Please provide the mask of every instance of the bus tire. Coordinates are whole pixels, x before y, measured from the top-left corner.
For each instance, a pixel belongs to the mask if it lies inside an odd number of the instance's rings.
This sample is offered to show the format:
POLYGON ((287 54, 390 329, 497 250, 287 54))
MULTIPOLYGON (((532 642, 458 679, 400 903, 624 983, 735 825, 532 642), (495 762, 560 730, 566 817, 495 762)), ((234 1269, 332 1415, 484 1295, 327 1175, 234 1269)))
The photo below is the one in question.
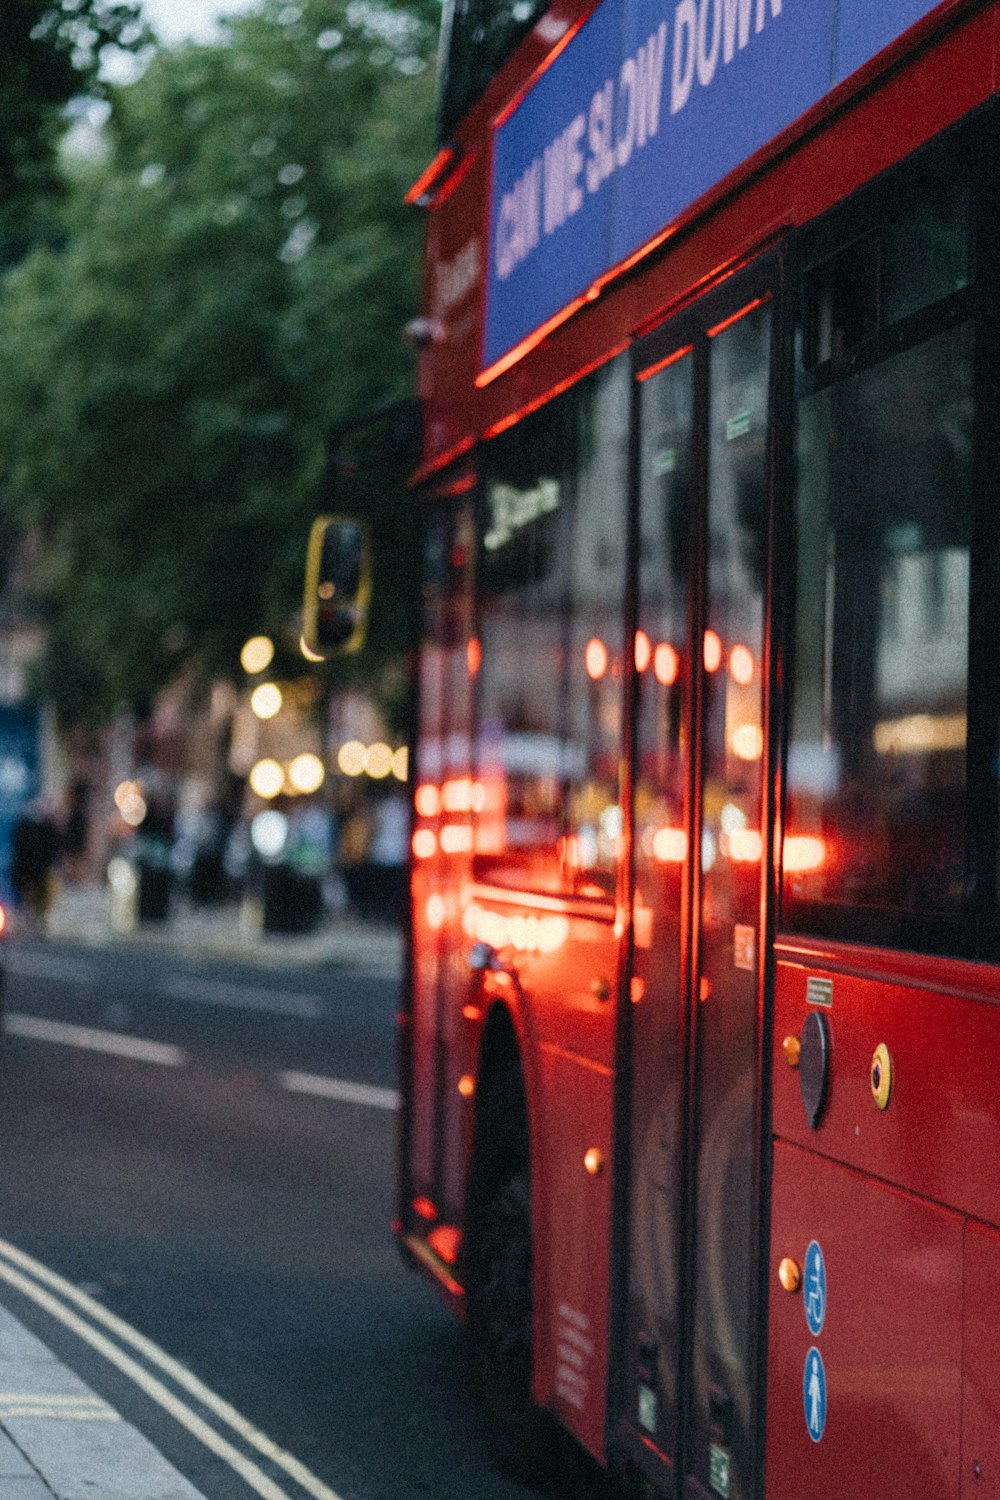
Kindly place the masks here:
POLYGON ((474 1173, 465 1248, 467 1334, 486 1423, 486 1443, 493 1463, 510 1477, 524 1483, 541 1483, 554 1476, 559 1445, 554 1424, 531 1400, 533 1328, 531 1186, 523 1090, 518 1069, 506 1069, 494 1088, 481 1121, 483 1150, 474 1173))

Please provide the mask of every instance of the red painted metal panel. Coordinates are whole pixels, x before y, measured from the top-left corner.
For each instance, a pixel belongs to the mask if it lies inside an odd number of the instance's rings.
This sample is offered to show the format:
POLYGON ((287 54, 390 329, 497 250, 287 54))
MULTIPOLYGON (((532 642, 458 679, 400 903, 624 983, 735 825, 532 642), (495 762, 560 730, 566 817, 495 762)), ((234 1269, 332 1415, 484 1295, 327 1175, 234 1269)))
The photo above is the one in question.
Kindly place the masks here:
POLYGON ((535 1306, 534 1393, 537 1404, 554 1411, 594 1457, 603 1457, 608 1354, 614 1031, 620 934, 608 913, 597 919, 558 897, 505 896, 481 886, 470 889, 472 909, 505 919, 518 937, 517 922, 549 915, 564 920, 565 938, 553 953, 519 950, 512 941, 499 948, 503 968, 483 974, 481 1001, 468 1009, 466 1055, 470 1072, 476 1066, 485 1014, 497 1001, 506 1006, 515 1027, 524 1074, 532 1151, 535 1306))
POLYGON ((963 1338, 964 1366, 962 1486, 962 1500, 997 1500, 1000 1495, 1000 1278, 1000 1235, 972 1222, 967 1225, 965 1244, 965 1309, 963 1338))
POLYGON ((952 1500, 960 1494, 963 1220, 957 1215, 787 1144, 775 1147, 769 1332, 766 1500, 862 1500, 952 1500), (786 1255, 802 1266, 812 1240, 821 1245, 826 1269, 825 1319, 818 1335, 807 1326, 804 1291, 789 1294, 777 1283, 777 1267, 786 1255), (826 1420, 821 1439, 815 1441, 807 1426, 811 1349, 818 1349, 825 1370, 826 1420))
POLYGON ((611 1196, 612 1074, 561 1051, 543 1046, 539 1053, 544 1191, 540 1201, 536 1305, 539 1310, 536 1357, 536 1400, 550 1408, 596 1458, 603 1457, 607 1383, 611 1196), (601 1170, 587 1170, 589 1152, 600 1153, 601 1170))
MULTIPOLYGON (((997 1099, 996 1070, 1000 1049, 1000 1003, 945 994, 914 985, 784 961, 778 964, 774 1005, 774 1071, 773 1124, 776 1135, 989 1222, 1000 1225, 1000 1110, 997 1099), (833 1004, 825 1011, 832 1037, 829 1097, 817 1130, 810 1129, 802 1106, 798 1071, 788 1066, 782 1051, 785 1036, 799 1036, 808 1010, 807 987, 809 978, 830 980, 833 1004), (888 1109, 879 1110, 873 1096, 870 1074, 875 1048, 881 1043, 889 1049, 893 1081, 888 1109)), ((980 970, 984 992, 1000 993, 996 971, 980 970)))
POLYGON ((488 188, 488 153, 482 148, 464 162, 462 178, 442 204, 430 210, 427 224, 422 307, 425 324, 421 337, 417 387, 424 411, 424 459, 437 459, 452 452, 474 434, 475 423, 470 402, 479 361, 482 304, 485 281, 484 246, 488 188))

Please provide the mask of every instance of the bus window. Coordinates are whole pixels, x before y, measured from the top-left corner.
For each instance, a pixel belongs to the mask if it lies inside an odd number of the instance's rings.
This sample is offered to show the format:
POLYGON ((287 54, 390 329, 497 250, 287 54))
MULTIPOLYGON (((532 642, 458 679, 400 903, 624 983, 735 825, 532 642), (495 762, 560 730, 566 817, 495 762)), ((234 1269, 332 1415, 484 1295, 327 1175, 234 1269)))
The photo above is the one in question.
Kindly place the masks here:
POLYGON ((447 0, 444 9, 440 57, 441 87, 439 139, 446 139, 467 109, 482 93, 517 44, 546 8, 543 0, 447 0))
POLYGON ((483 792, 476 832, 477 875, 542 890, 570 889, 599 896, 612 888, 622 831, 618 779, 622 739, 623 603, 628 385, 624 363, 611 366, 524 421, 488 449, 479 520, 479 647, 476 780, 483 792))
POLYGON ((954 918, 961 910, 964 882, 969 590, 972 503, 973 331, 965 322, 845 379, 829 382, 800 401, 798 439, 798 558, 794 701, 788 762, 785 915, 792 927, 836 927, 835 910, 854 913, 845 933, 892 945, 914 931, 905 918, 954 918))
POLYGON ((884 322, 894 323, 969 285, 972 279, 972 194, 968 183, 949 173, 891 224, 886 234, 882 271, 882 296, 884 322))

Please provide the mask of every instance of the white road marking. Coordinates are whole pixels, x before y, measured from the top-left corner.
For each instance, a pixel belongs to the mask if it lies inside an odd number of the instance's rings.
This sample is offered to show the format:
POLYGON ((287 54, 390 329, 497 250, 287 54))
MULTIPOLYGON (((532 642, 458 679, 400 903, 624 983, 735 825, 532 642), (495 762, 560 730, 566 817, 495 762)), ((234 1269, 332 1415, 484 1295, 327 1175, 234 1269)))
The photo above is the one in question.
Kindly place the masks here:
POLYGON ((315 1500, 342 1500, 339 1496, 293 1456, 278 1445, 161 1348, 46 1266, 4 1240, 0 1240, 0 1278, 33 1300, 111 1362, 217 1456, 227 1463, 264 1500, 292 1500, 289 1496, 252 1461, 238 1451, 162 1383, 98 1330, 38 1283, 44 1283, 143 1355, 148 1362, 160 1369, 247 1442, 283 1470, 315 1500))
POLYGON ((400 1100, 397 1090, 294 1071, 287 1071, 277 1074, 279 1085, 289 1091, 332 1099, 338 1102, 350 1103, 390 1111, 398 1110, 400 1100))
POLYGON ((323 1009, 318 997, 311 993, 254 988, 231 982, 211 980, 185 976, 175 976, 165 980, 159 987, 159 993, 167 998, 210 1005, 280 1014, 312 1019, 321 1016, 323 1009))
POLYGON ((6 1015, 2 1027, 8 1034, 32 1040, 55 1043, 170 1067, 182 1067, 188 1062, 187 1054, 175 1045, 157 1042, 124 1034, 44 1019, 16 1012, 6 1015))
POLYGON ((20 1417, 83 1421, 122 1421, 120 1413, 96 1396, 81 1396, 28 1393, 19 1394, 2 1392, 0 1396, 0 1421, 20 1417))
POLYGON ((86 960, 74 959, 52 953, 39 951, 34 952, 11 948, 4 951, 2 965, 10 973, 28 978, 57 982, 66 982, 82 986, 90 986, 97 983, 98 977, 96 966, 86 960))

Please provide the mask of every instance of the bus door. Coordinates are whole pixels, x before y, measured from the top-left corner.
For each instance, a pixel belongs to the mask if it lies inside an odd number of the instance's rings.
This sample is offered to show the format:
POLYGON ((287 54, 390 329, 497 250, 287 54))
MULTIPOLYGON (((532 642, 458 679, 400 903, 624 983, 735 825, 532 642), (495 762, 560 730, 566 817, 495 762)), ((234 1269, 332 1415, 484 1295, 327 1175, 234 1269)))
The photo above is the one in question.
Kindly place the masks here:
POLYGON ((759 266, 637 345, 635 364, 638 574, 634 804, 634 946, 629 1023, 623 1029, 621 1132, 628 1146, 628 1183, 619 1200, 626 1226, 617 1369, 620 1443, 662 1494, 748 1499, 756 1490, 758 1253, 761 1231, 761 1028, 766 880, 762 852, 768 848, 766 642, 772 437, 771 422, 775 303, 769 269, 759 266))
POLYGON ((463 1152, 457 1083, 463 1064, 459 1016, 468 975, 464 959, 469 944, 461 925, 461 892, 468 882, 471 857, 471 675, 469 663, 472 611, 473 522, 468 479, 443 488, 424 529, 422 580, 422 644, 419 671, 419 707, 414 769, 414 804, 411 896, 412 942, 411 996, 407 1016, 403 1165, 401 1217, 413 1249, 422 1255, 428 1243, 444 1268, 453 1266, 457 1241, 454 1230, 461 1203, 463 1152))

